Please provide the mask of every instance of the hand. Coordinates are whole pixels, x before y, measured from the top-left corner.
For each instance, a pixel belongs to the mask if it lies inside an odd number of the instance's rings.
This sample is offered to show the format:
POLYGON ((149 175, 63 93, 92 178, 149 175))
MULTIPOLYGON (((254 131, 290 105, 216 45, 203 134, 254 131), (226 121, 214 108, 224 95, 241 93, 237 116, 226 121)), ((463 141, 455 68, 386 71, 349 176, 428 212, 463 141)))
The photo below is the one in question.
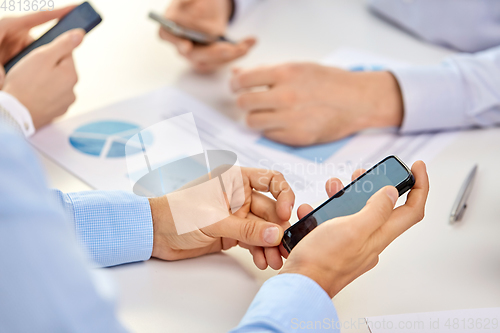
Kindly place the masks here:
POLYGON ((5 79, 4 91, 17 98, 31 113, 34 125, 37 129, 49 123, 56 117, 65 113, 69 107, 76 99, 73 89, 78 79, 72 55, 73 50, 82 42, 85 32, 79 28, 62 34, 52 42, 36 49, 22 59, 10 70, 5 79))
POLYGON ((403 114, 403 103, 397 80, 388 72, 352 72, 311 63, 302 63, 259 68, 245 71, 235 70, 231 84, 234 92, 239 92, 238 104, 247 114, 247 123, 250 128, 260 131, 271 140, 295 146, 304 146, 329 142, 340 139, 363 129, 374 127, 401 126, 403 114), (266 91, 250 92, 244 90, 261 86, 268 87, 266 91))
MULTIPOLYGON (((34 41, 29 33, 32 28, 39 25, 54 19, 60 19, 72 10, 76 6, 69 6, 56 10, 39 12, 19 17, 11 17, 0 19, 0 63, 3 65, 8 62, 11 58, 17 54, 23 49, 34 41)), ((5 73, 0 65, 0 90, 3 85, 5 73)))
MULTIPOLYGON (((283 234, 283 229, 289 227, 289 222, 295 198, 289 185, 281 174, 274 171, 248 168, 241 168, 245 198, 242 207, 233 214, 219 222, 189 233, 178 235, 173 219, 167 196, 150 199, 154 230, 153 256, 165 260, 176 260, 194 257, 229 249, 234 246, 239 245, 250 250, 257 268, 264 269, 269 265, 274 269, 282 268, 282 260, 279 247, 283 234), (270 192, 277 201, 271 199, 259 192, 270 192)), ((203 203, 186 200, 186 205, 203 205, 203 203)), ((206 207, 206 212, 210 211, 211 207, 206 207)))
MULTIPOLYGON (((385 187, 372 196, 365 207, 359 213, 349 216, 336 218, 321 224, 300 241, 290 254, 281 273, 295 273, 307 276, 317 282, 332 298, 343 288, 358 277, 374 267, 378 262, 380 253, 394 240, 405 231, 415 224, 423 219, 429 187, 428 178, 425 165, 421 160, 413 164, 412 171, 416 180, 415 185, 409 194, 405 205, 393 209, 398 197, 398 191, 393 187, 385 187)), ((337 179, 332 179, 327 185, 327 191, 330 197, 343 187, 341 182, 337 179)), ((303 205, 298 210, 299 218, 304 216, 312 210, 311 206, 303 205)), ((353 179, 362 174, 364 170, 353 173, 353 179)))
MULTIPOLYGON (((221 36, 225 34, 228 23, 232 10, 232 0, 173 0, 165 13, 165 17, 184 27, 209 34, 215 36, 221 36)), ((171 42, 177 49, 180 54, 189 60, 195 70, 202 73, 207 73, 212 72, 225 64, 245 55, 256 42, 255 38, 247 38, 234 45, 227 42, 217 42, 207 46, 197 45, 186 39, 176 37, 160 27, 160 37, 165 40, 171 42)))

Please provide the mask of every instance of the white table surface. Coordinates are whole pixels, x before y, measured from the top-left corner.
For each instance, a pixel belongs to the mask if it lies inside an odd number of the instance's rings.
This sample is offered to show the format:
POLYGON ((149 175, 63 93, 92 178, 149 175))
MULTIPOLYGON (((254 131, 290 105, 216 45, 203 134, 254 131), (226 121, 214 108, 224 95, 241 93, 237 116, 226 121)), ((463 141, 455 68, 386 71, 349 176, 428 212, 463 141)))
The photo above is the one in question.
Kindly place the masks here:
MULTIPOLYGON (((498 239, 500 232, 500 180, 497 167, 500 163, 500 129, 464 132, 459 138, 428 165, 431 185, 426 217, 421 223, 393 243, 382 255, 379 265, 344 289, 334 299, 341 321, 350 321, 369 316, 416 312, 500 306, 500 243, 498 239), (479 173, 464 220, 459 225, 451 226, 447 223, 449 211, 461 184, 474 162, 479 163, 479 173)), ((76 89, 78 99, 65 116, 69 117, 168 85, 177 86, 224 113, 236 118, 241 116, 228 89, 229 69, 207 76, 198 76, 190 71, 185 61, 178 56, 172 47, 158 40, 156 24, 146 19, 148 10, 164 11, 167 0, 136 1, 94 0, 94 4, 104 18, 103 23, 90 34, 75 54, 80 79, 76 89)), ((133 332, 224 332, 237 324, 262 283, 277 272, 270 270, 262 272, 254 267, 249 254, 239 248, 226 253, 177 262, 165 262, 154 260, 106 269, 117 282, 120 295, 118 302, 119 317, 133 332)), ((436 63, 451 52, 425 44, 373 16, 365 9, 363 0, 265 0, 233 27, 230 34, 235 38, 253 35, 258 37, 259 43, 249 56, 237 62, 238 66, 247 67, 291 61, 317 61, 339 47, 349 46, 418 64, 436 63)), ((51 185, 65 191, 89 190, 88 186, 41 155, 51 185)), ((368 332, 367 326, 362 325, 342 332, 368 332)), ((56 6, 71 2, 64 0, 56 0, 56 6)))

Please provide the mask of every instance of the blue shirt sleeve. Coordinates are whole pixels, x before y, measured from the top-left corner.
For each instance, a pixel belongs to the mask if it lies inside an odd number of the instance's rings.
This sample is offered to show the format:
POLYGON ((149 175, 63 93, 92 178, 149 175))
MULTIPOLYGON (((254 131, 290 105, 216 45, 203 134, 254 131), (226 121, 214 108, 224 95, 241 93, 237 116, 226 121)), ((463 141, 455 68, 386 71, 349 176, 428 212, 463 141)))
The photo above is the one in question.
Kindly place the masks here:
POLYGON ((130 193, 119 191, 91 191, 65 194, 59 191, 54 191, 61 205, 74 224, 78 240, 93 261, 100 267, 112 266, 132 262, 148 260, 151 256, 153 244, 153 229, 151 212, 148 199, 130 193))
POLYGON ((41 166, 23 137, 9 130, 0 124, 0 203, 0 332, 121 332, 125 331, 116 318, 113 303, 104 299, 97 289, 83 254, 79 251, 72 226, 67 221, 59 203, 51 196, 45 182, 41 166))
POLYGON ((265 282, 253 301, 238 327, 231 332, 235 333, 252 332, 293 332, 302 331, 306 332, 321 331, 335 332, 340 333, 340 323, 332 301, 329 296, 316 282, 309 278, 298 274, 283 274, 274 277, 265 282))

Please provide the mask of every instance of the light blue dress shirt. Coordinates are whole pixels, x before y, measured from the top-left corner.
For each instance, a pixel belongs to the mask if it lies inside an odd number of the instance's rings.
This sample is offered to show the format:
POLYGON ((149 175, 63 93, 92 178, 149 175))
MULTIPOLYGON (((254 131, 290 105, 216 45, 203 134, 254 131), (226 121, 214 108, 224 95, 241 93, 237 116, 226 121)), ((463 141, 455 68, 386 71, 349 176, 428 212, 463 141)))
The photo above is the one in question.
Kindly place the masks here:
MULTIPOLYGON (((22 135, 0 124, 0 333, 31 332, 122 332, 126 329, 116 319, 114 303, 104 298, 95 284, 84 251, 100 266, 108 266, 149 259, 151 255, 153 237, 151 213, 148 200, 128 193, 94 191, 71 194, 48 190, 40 164, 22 135)), ((332 301, 323 289, 308 277, 292 274, 283 274, 270 279, 264 284, 238 327, 232 332, 295 332, 301 329, 308 331, 313 327, 328 328, 330 332, 338 332, 338 319, 332 301)))

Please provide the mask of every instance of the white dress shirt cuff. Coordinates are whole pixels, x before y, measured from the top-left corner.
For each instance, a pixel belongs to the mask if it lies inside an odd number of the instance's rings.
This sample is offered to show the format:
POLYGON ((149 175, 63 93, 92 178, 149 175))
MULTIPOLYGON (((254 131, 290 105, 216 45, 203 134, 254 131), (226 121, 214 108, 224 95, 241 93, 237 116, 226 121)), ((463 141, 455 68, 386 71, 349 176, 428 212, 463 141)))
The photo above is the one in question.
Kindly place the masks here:
POLYGON ((235 6, 234 13, 232 17, 231 22, 235 22, 236 21, 246 14, 250 9, 258 0, 233 0, 234 6, 235 6))
POLYGON ((434 131, 461 128, 472 125, 466 114, 468 97, 460 72, 450 64, 442 64, 444 65, 414 67, 397 69, 392 70, 399 83, 403 97, 404 105, 404 117, 401 129, 401 133, 413 133, 427 131, 434 131))
POLYGON ((0 91, 0 104, 4 108, 19 125, 19 126, 26 137, 29 137, 35 133, 35 129, 31 115, 27 108, 22 104, 13 96, 5 92, 0 91))

